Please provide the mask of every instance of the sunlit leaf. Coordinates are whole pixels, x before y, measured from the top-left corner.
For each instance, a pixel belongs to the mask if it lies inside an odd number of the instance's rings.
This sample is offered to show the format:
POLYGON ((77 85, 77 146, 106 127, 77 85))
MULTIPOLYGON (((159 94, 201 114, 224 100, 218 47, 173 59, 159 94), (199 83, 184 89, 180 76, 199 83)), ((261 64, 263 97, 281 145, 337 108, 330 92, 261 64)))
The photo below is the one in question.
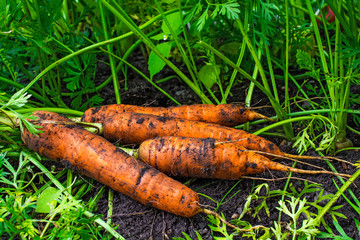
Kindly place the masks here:
POLYGON ((208 88, 211 88, 217 81, 218 75, 219 77, 220 70, 219 66, 210 64, 203 65, 199 72, 199 78, 202 83, 208 88))
POLYGON ((51 209, 51 205, 55 206, 56 202, 56 198, 57 200, 61 194, 61 190, 52 187, 48 187, 42 192, 38 198, 36 208, 36 212, 43 213, 49 213, 51 209))
MULTIPOLYGON (((166 16, 167 20, 170 25, 170 26, 174 32, 176 32, 181 33, 178 31, 181 27, 181 16, 179 12, 175 12, 175 13, 170 14, 166 16)), ((172 33, 171 32, 168 26, 164 20, 161 27, 163 33, 168 34, 172 33)))
MULTIPOLYGON (((148 62, 148 68, 150 72, 150 76, 152 77, 163 69, 166 64, 159 56, 152 51, 150 54, 148 62)), ((169 57, 172 43, 171 41, 167 41, 169 42, 164 42, 157 45, 156 46, 157 49, 167 58, 169 57)))

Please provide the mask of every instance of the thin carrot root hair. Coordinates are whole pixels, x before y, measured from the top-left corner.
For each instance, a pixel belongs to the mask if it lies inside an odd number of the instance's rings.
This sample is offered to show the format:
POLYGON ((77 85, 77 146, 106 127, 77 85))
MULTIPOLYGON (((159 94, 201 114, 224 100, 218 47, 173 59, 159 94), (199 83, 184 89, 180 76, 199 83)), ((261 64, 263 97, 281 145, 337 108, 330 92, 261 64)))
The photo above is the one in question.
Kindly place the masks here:
POLYGON ((247 107, 245 108, 252 110, 267 108, 272 108, 272 106, 270 105, 262 105, 264 106, 259 106, 253 107, 255 106, 247 107))
POLYGON ((262 151, 254 150, 245 150, 245 151, 258 153, 260 154, 272 156, 276 158, 279 158, 286 159, 296 162, 309 166, 319 169, 326 170, 323 168, 306 162, 304 162, 294 158, 286 157, 280 155, 268 153, 262 151))
POLYGON ((350 178, 352 175, 341 173, 334 172, 323 170, 307 170, 301 169, 290 167, 286 167, 288 170, 289 171, 297 173, 306 174, 328 174, 337 176, 350 178))
POLYGON ((246 229, 242 229, 232 224, 227 221, 219 214, 211 210, 203 208, 201 208, 203 213, 211 215, 216 217, 227 226, 236 230, 240 232, 247 232, 252 231, 256 229, 262 228, 266 229, 268 228, 262 225, 253 226, 253 227, 246 229))
MULTIPOLYGON (((293 160, 299 159, 310 160, 318 159, 322 160, 335 161, 343 162, 350 165, 354 165, 354 164, 350 162, 343 159, 329 156, 323 156, 325 157, 319 156, 303 156, 284 153, 284 155, 280 155, 262 151, 256 150, 247 150, 250 151, 258 153, 265 155, 271 156, 273 157, 286 159, 293 160)), ((236 140, 228 141, 229 142, 234 142, 243 140, 245 139, 238 139, 240 140, 236 140)), ((225 143, 227 142, 222 142, 225 143)))
MULTIPOLYGON (((292 160, 297 159, 303 159, 312 160, 316 159, 334 161, 332 160, 336 161, 343 162, 350 165, 354 165, 354 164, 350 162, 343 159, 329 156, 323 156, 325 157, 319 156, 303 156, 285 153, 282 153, 285 155, 279 155, 267 152, 256 150, 248 150, 251 151, 256 152, 261 154, 270 156, 275 157, 288 159, 292 160)), ((231 140, 225 141, 217 140, 215 143, 215 145, 221 144, 232 143, 245 140, 248 138, 242 138, 240 139, 231 140)))
POLYGON ((320 184, 318 183, 317 182, 302 178, 294 177, 289 177, 273 178, 263 178, 257 177, 245 176, 241 176, 241 178, 246 179, 256 180, 265 181, 281 181, 291 179, 303 181, 307 181, 307 182, 315 184, 320 184))
POLYGON ((274 122, 278 121, 276 120, 278 119, 273 119, 271 118, 256 112, 255 114, 256 118, 263 119, 274 122))
POLYGON ((354 165, 354 164, 350 162, 343 159, 329 156, 323 156, 325 157, 319 156, 316 157, 312 156, 302 156, 296 155, 285 153, 285 156, 291 158, 308 159, 314 159, 329 160, 333 160, 346 163, 347 164, 354 165))
MULTIPOLYGON (((297 159, 297 162, 299 162, 302 164, 308 165, 317 168, 322 169, 324 170, 307 170, 291 167, 281 164, 276 167, 276 165, 274 168, 270 168, 270 170, 273 170, 286 171, 304 174, 328 174, 337 176, 350 178, 351 176, 352 175, 341 173, 339 173, 328 171, 323 168, 307 163, 298 161, 297 159)), ((283 157, 275 154, 273 154, 265 153, 261 151, 251 150, 247 150, 249 151, 257 153, 266 154, 268 154, 272 156, 281 157, 283 157)), ((293 158, 287 157, 285 158, 287 159, 294 160, 293 158)))

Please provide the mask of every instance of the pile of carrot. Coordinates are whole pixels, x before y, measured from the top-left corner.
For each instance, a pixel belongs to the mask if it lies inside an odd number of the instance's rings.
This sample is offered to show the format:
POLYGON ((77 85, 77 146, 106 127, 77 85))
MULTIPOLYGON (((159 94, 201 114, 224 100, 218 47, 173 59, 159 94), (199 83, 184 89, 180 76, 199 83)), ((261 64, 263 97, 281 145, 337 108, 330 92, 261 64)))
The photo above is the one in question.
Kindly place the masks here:
MULTIPOLYGON (((111 141, 123 144, 139 144, 148 139, 160 136, 175 136, 184 137, 207 138, 213 138, 218 140, 231 141, 235 140, 245 148, 251 150, 256 150, 264 153, 268 153, 268 156, 276 155, 280 157, 286 157, 310 159, 314 159, 314 157, 302 156, 296 156, 282 152, 274 143, 262 137, 252 134, 240 129, 236 129, 215 123, 211 123, 193 120, 187 112, 183 113, 181 118, 154 115, 141 113, 127 112, 117 109, 128 109, 132 107, 120 105, 109 105, 86 110, 80 121, 94 123, 102 123, 102 133, 105 138, 111 141)), ((224 110, 227 104, 222 104, 222 111, 217 112, 218 115, 225 116, 224 110)), ((190 105, 196 108, 204 109, 202 105, 190 105)), ((209 115, 210 120, 220 118, 209 115)), ((207 118, 205 114, 199 118, 203 119, 207 118)), ((206 111, 200 111, 200 113, 206 114, 206 111)), ((208 108, 213 105, 204 105, 208 108)), ((233 105, 231 104, 228 106, 232 109, 233 105)), ((187 106, 185 109, 189 109, 191 106, 187 106)), ((174 107, 170 109, 175 109, 180 107, 174 107)))
POLYGON ((199 205, 199 198, 196 192, 177 181, 169 177, 152 167, 142 162, 127 154, 105 139, 78 126, 53 123, 48 121, 67 122, 71 122, 71 120, 58 114, 50 112, 34 112, 32 115, 38 117, 39 124, 42 132, 38 136, 31 134, 25 129, 22 133, 22 140, 29 148, 43 156, 55 161, 60 161, 66 166, 78 169, 81 173, 98 181, 144 204, 185 217, 191 217, 202 211, 199 205), (40 123, 45 120, 47 123, 40 123))
MULTIPOLYGON (((274 156, 289 157, 295 157, 283 152, 273 143, 263 138, 238 129, 227 127, 258 118, 267 118, 262 115, 232 104, 215 106, 207 105, 197 105, 166 108, 148 108, 125 105, 110 105, 86 110, 81 121, 93 123, 101 123, 103 137, 86 130, 82 126, 73 124, 69 118, 55 113, 42 111, 34 112, 33 116, 37 117, 37 125, 42 127, 42 132, 38 136, 31 134, 25 129, 22 133, 23 142, 31 149, 52 160, 62 162, 65 166, 69 166, 77 169, 82 173, 144 204, 185 217, 191 217, 201 212, 217 215, 217 214, 201 207, 198 194, 169 176, 214 178, 221 179, 237 179, 245 175, 261 173, 267 170, 289 171, 308 174, 323 173, 336 174, 332 172, 305 170, 289 167, 269 159, 274 156), (115 146, 111 142, 126 144, 140 144, 138 151, 138 158, 132 157, 115 146), (235 118, 225 118, 234 114, 235 118), (237 114, 244 113, 244 118, 237 114), (197 109, 202 110, 195 114, 197 109), (213 114, 207 118, 208 113, 213 114), (230 110, 226 111, 227 106, 230 110)), ((337 175, 349 177, 346 173, 337 175)), ((299 158, 316 158, 308 157, 295 156, 299 158)))

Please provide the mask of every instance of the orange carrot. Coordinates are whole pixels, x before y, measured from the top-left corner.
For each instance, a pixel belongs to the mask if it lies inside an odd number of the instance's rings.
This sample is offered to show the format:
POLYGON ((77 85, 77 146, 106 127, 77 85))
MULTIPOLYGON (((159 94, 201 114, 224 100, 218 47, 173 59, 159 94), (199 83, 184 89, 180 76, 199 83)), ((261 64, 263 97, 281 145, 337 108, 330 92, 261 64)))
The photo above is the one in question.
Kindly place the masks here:
POLYGON ((138 158, 168 175, 180 177, 214 178, 218 179, 235 180, 240 178, 245 175, 256 174, 261 173, 267 170, 288 171, 306 174, 319 174, 323 173, 351 177, 350 175, 336 173, 328 171, 306 170, 294 168, 275 162, 260 154, 248 150, 240 145, 233 142, 223 142, 210 138, 193 138, 168 136, 169 137, 159 137, 147 140, 142 143, 138 150, 138 158))
POLYGON ((144 163, 129 155, 113 145, 105 139, 78 126, 73 124, 70 119, 55 113, 42 111, 37 111, 32 114, 40 119, 38 124, 43 132, 36 136, 30 133, 25 129, 21 136, 23 141, 29 148, 50 159, 55 161, 59 161, 68 166, 75 168, 84 174, 144 204, 184 217, 191 217, 199 213, 211 214, 230 227, 242 231, 248 231, 257 228, 264 228, 260 225, 249 229, 241 229, 229 223, 219 214, 211 210, 202 207, 199 202, 199 195, 194 191, 177 181, 167 176, 156 169, 144 163))
POLYGON ((165 108, 163 107, 146 107, 122 104, 112 104, 88 109, 82 116, 82 121, 101 122, 105 119, 117 113, 128 112, 141 113, 169 117, 173 117, 204 122, 214 123, 225 126, 234 126, 257 119, 266 119, 271 120, 268 117, 236 104, 218 104, 220 105, 203 104, 185 105, 165 108))
POLYGON ((150 166, 127 154, 103 138, 78 126, 49 123, 52 121, 63 122, 70 122, 71 120, 55 113, 39 111, 34 113, 34 116, 39 117, 40 121, 38 125, 42 127, 42 133, 37 136, 30 134, 26 129, 22 133, 22 138, 24 143, 31 149, 52 160, 59 161, 68 166, 74 167, 84 174, 144 204, 185 217, 191 217, 204 210, 199 205, 199 198, 197 193, 179 182, 174 180, 150 166))
POLYGON ((103 136, 110 141, 126 144, 139 144, 148 139, 165 136, 178 136, 185 137, 208 138, 212 138, 225 141, 230 141, 234 140, 245 148, 247 149, 259 151, 269 155, 276 155, 282 157, 287 157, 309 159, 316 159, 316 157, 291 155, 283 152, 272 142, 262 137, 252 134, 240 129, 236 129, 215 124, 168 117, 161 117, 147 114, 131 113, 119 113, 105 119, 102 123, 103 136))

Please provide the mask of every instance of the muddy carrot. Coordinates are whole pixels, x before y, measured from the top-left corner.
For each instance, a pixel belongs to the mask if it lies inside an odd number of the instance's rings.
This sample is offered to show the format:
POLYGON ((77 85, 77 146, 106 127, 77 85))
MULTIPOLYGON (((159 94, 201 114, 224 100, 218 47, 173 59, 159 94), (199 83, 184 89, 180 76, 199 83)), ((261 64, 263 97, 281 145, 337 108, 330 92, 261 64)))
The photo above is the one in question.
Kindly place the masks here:
POLYGON ((304 174, 321 174, 321 173, 351 177, 350 175, 336 173, 328 171, 306 170, 290 167, 274 161, 260 154, 248 150, 240 145, 233 142, 225 142, 209 138, 193 138, 168 136, 166 137, 159 137, 147 140, 142 143, 138 150, 138 158, 170 176, 185 177, 208 178, 235 180, 247 175, 262 173, 268 170, 273 170, 289 172, 294 172, 304 174))
MULTIPOLYGON (((52 160, 62 162, 65 166, 73 168, 86 175, 144 204, 185 217, 190 217, 204 210, 199 205, 199 198, 197 193, 179 182, 174 180, 150 166, 125 153, 102 137, 85 130, 78 126, 46 123, 39 123, 43 132, 37 136, 30 134, 26 129, 22 133, 22 138, 24 143, 31 149, 52 160)), ((33 115, 39 118, 39 122, 44 121, 48 121, 70 122, 69 118, 50 112, 35 112, 33 115)))
POLYGON ((117 142, 123 144, 139 144, 148 139, 165 136, 195 137, 198 138, 212 138, 225 141, 235 141, 246 149, 259 151, 269 155, 275 155, 281 157, 286 157, 308 159, 315 159, 318 157, 292 155, 283 152, 272 142, 262 137, 252 134, 240 129, 236 129, 215 124, 168 117, 161 117, 147 114, 131 113, 119 113, 105 119, 102 123, 103 127, 102 130, 105 138, 113 142, 117 142))
POLYGON ((169 117, 173 117, 204 122, 214 123, 225 126, 234 126, 257 119, 265 119, 272 120, 263 115, 237 104, 220 104, 218 105, 204 104, 184 105, 172 107, 148 107, 120 104, 112 104, 88 109, 82 117, 82 121, 100 122, 116 113, 129 112, 148 114, 169 117))
POLYGON ((249 229, 241 229, 229 223, 219 214, 202 206, 199 201, 199 195, 194 191, 177 181, 167 176, 156 169, 127 154, 113 145, 105 139, 78 126, 71 123, 70 119, 55 113, 39 111, 32 114, 39 118, 37 125, 41 126, 43 132, 37 136, 29 133, 25 128, 21 136, 23 141, 29 148, 50 159, 55 161, 59 161, 69 167, 74 168, 80 172, 144 204, 184 217, 191 217, 199 213, 211 214, 219 219, 228 226, 239 231, 250 231, 257 228, 265 228, 263 225, 255 226, 249 229))

